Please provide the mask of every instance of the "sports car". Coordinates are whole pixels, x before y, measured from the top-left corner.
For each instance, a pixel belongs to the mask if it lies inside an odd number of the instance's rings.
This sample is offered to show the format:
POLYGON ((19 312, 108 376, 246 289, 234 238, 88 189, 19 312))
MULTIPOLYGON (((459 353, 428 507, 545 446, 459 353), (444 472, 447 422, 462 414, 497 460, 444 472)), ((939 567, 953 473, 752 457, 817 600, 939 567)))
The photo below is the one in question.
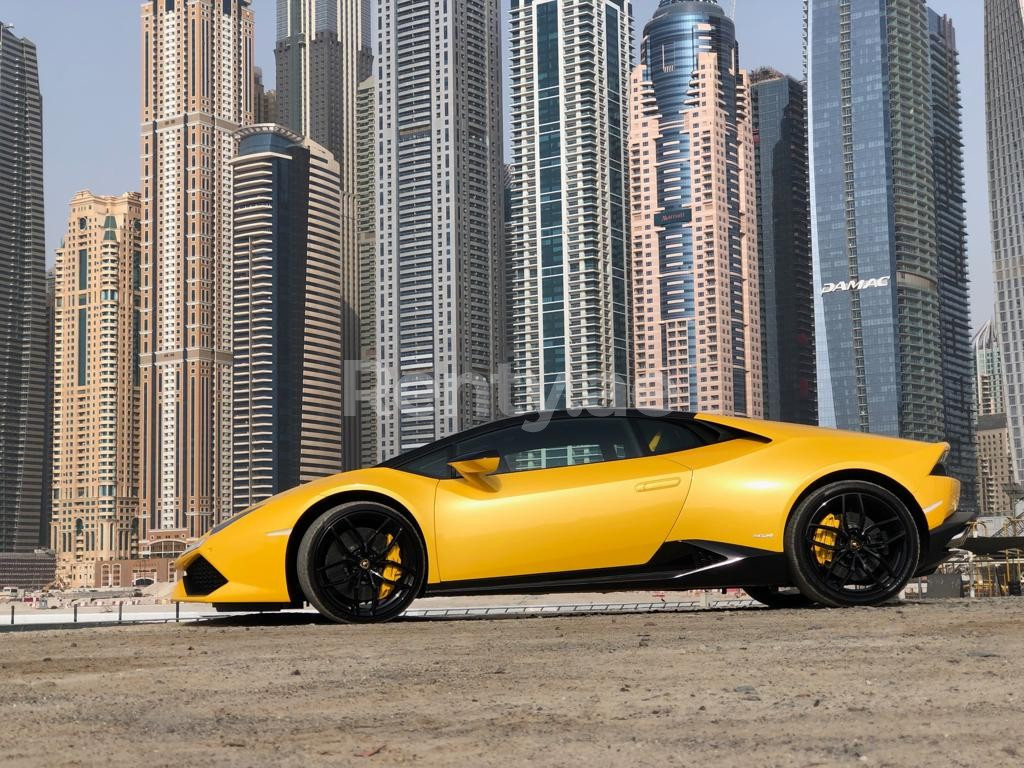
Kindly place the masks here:
POLYGON ((225 610, 276 609, 310 604, 336 622, 376 622, 396 618, 419 596, 641 590, 676 590, 739 587, 770 607, 876 605, 895 597, 913 576, 931 573, 966 538, 970 512, 959 509, 960 482, 948 475, 944 462, 949 446, 826 429, 719 416, 631 411, 603 412, 532 413, 481 426, 411 451, 373 467, 320 479, 270 498, 219 525, 177 560, 176 601, 207 602, 225 610))

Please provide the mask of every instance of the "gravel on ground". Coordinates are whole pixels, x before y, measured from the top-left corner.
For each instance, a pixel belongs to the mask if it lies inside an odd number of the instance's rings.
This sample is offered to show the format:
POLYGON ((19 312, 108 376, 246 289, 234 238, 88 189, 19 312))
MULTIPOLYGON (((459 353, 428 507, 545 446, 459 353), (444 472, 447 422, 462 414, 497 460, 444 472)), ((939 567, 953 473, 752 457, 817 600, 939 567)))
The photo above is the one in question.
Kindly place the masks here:
POLYGON ((1024 599, 899 604, 875 609, 779 611, 747 610, 475 620, 406 620, 378 626, 334 626, 305 616, 257 617, 197 623, 0 634, 0 761, 4 766, 350 766, 399 765, 518 766, 966 766, 1019 764, 1023 759, 1024 599))

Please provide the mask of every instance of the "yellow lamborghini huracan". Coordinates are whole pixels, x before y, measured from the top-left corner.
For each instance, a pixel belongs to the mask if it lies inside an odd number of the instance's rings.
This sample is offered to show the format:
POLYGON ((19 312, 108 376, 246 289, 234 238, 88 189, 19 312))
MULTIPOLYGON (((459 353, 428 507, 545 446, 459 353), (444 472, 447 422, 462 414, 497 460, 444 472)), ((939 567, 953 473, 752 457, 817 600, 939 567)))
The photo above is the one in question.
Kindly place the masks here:
POLYGON ((383 621, 396 617, 418 596, 739 587, 773 608, 814 603, 831 606, 875 605, 894 597, 913 576, 932 572, 965 537, 970 514, 958 509, 959 483, 944 470, 947 444, 929 444, 833 430, 715 416, 629 411, 612 414, 556 412, 519 416, 467 431, 405 454, 375 467, 325 478, 276 496, 221 524, 179 559, 175 600, 208 602, 229 610, 285 608, 309 602, 328 618, 341 622, 383 621))

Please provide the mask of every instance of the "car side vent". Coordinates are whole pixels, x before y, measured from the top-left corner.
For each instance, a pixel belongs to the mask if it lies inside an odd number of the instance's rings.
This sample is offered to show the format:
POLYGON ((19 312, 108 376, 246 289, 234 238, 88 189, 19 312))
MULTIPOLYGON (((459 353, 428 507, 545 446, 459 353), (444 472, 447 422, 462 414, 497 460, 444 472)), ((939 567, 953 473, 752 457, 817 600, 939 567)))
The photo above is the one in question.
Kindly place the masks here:
POLYGON ((692 559, 692 569, 695 570, 718 564, 728 559, 722 555, 703 548, 694 546, 689 553, 692 559))
POLYGON ((694 571, 721 563, 728 559, 723 555, 692 543, 679 541, 681 542, 668 542, 662 546, 648 565, 649 570, 677 570, 683 572, 694 571))
POLYGON ((222 574, 204 558, 201 556, 187 566, 183 579, 185 590, 189 596, 204 596, 212 593, 227 583, 222 574))

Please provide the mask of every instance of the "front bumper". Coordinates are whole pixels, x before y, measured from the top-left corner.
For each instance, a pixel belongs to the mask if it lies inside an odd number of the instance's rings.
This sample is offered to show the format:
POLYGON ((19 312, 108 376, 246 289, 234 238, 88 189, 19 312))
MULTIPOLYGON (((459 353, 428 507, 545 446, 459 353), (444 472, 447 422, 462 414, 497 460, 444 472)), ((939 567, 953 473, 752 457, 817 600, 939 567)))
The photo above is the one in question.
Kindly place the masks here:
POLYGON ((951 557, 954 551, 960 547, 970 534, 969 526, 975 517, 970 511, 962 509, 956 512, 929 533, 928 546, 922 553, 919 567, 914 576, 926 576, 935 572, 939 565, 951 557))
POLYGON ((180 557, 175 565, 179 578, 171 597, 172 601, 223 604, 279 604, 291 602, 286 575, 286 562, 287 536, 272 535, 260 530, 246 530, 245 520, 237 524, 210 536, 180 557))

